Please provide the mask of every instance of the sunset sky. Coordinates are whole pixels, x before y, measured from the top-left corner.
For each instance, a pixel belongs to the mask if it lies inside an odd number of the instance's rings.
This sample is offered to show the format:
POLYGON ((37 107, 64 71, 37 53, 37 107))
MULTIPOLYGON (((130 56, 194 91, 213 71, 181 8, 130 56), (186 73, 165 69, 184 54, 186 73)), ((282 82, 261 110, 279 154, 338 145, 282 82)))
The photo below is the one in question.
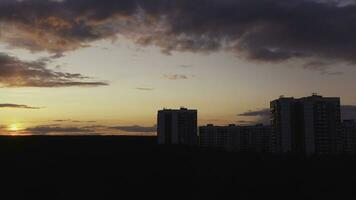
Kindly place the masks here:
POLYGON ((2 134, 49 134, 155 134, 156 115, 158 109, 185 107, 198 109, 199 124, 213 123, 218 124, 251 124, 266 121, 270 101, 282 95, 299 97, 311 95, 314 91, 323 96, 340 96, 344 118, 354 118, 356 114, 356 47, 356 5, 354 1, 330 0, 21 0, 0 0, 0 129, 2 134))

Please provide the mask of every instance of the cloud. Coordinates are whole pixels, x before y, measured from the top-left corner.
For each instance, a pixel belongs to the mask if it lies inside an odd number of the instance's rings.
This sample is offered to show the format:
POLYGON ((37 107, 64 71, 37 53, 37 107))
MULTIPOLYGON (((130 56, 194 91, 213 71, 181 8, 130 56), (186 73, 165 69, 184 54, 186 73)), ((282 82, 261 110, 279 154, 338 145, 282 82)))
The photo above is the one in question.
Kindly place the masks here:
POLYGON ((83 128, 91 129, 95 129, 99 128, 106 129, 107 127, 108 126, 100 125, 92 125, 88 126, 84 126, 83 128))
POLYGON ((87 121, 75 120, 71 120, 72 123, 94 123, 97 121, 90 120, 92 121, 87 121))
POLYGON ((5 103, 7 104, 0 104, 0 108, 12 108, 27 109, 42 109, 39 107, 34 107, 26 105, 15 104, 11 104, 5 103))
POLYGON ((249 117, 253 117, 268 116, 270 115, 270 109, 268 108, 263 108, 263 109, 252 111, 251 110, 240 114, 238 114, 238 116, 249 117))
POLYGON ((318 72, 322 75, 342 75, 345 73, 337 71, 335 72, 329 71, 330 65, 334 64, 334 63, 322 61, 312 61, 304 64, 303 68, 309 70, 318 72))
POLYGON ((81 74, 75 73, 68 73, 52 70, 47 67, 47 62, 42 60, 32 61, 22 61, 15 57, 2 53, 0 53, 0 87, 75 87, 73 86, 81 87, 85 87, 104 86, 109 84, 102 82, 83 81, 90 78, 81 74))
MULTIPOLYGON (((155 135, 157 127, 156 126, 148 127, 136 125, 132 126, 109 126, 101 124, 95 124, 91 125, 79 126, 65 125, 66 122, 71 122, 76 123, 76 121, 70 120, 54 120, 57 122, 62 122, 64 123, 40 125, 32 127, 27 128, 17 132, 19 133, 29 135, 147 135, 155 135)), ((87 123, 94 122, 96 121, 87 121, 87 123)), ((1 130, 1 125, 0 128, 1 130)))
POLYGON ((242 120, 238 120, 237 123, 244 124, 249 124, 247 125, 254 124, 257 122, 255 121, 242 120))
MULTIPOLYGON (((69 124, 66 122, 71 122, 74 120, 53 120, 59 123, 51 124, 42 124, 30 127, 16 131, 11 131, 11 134, 28 135, 63 135, 63 136, 67 135, 69 136, 74 135, 78 136, 85 135, 123 135, 140 136, 138 135, 145 136, 156 136, 156 126, 149 127, 136 125, 132 126, 110 126, 103 124, 99 124, 94 121, 83 121, 83 123, 94 123, 92 124, 85 124, 81 125, 75 122, 69 124)), ((0 125, 0 130, 3 130, 5 135, 6 134, 10 133, 9 127, 0 125)))
MULTIPOLYGON (((251 117, 256 119, 252 120, 256 123, 269 124, 270 124, 270 109, 268 108, 262 108, 262 109, 251 111, 253 110, 250 110, 246 112, 239 114, 238 115, 238 116, 243 117, 251 117)), ((246 120, 241 120, 244 121, 246 120)), ((251 119, 250 121, 252 121, 251 119)), ((249 124, 251 124, 250 122, 249 124)))
POLYGON ((76 120, 66 119, 58 119, 56 120, 52 120, 55 122, 61 122, 76 123, 95 123, 98 122, 93 120, 87 121, 76 120))
POLYGON ((55 122, 67 122, 71 120, 69 119, 60 119, 56 120, 52 120, 55 122))
POLYGON ((40 135, 47 134, 55 133, 60 134, 79 134, 77 133, 85 134, 83 133, 88 134, 93 132, 93 130, 85 128, 72 127, 68 127, 54 126, 45 125, 43 126, 38 126, 30 128, 27 128, 25 131, 31 134, 42 134, 40 135))
POLYGON ((355 119, 356 121, 356 105, 342 105, 341 108, 341 115, 342 119, 355 119))
POLYGON ((329 60, 338 62, 355 63, 356 43, 356 6, 353 1, 339 0, 197 0, 90 0, 70 0, 60 1, 38 0, 1 0, 0 5, 0 41, 6 43, 9 47, 24 48, 34 51, 45 51, 60 55, 64 52, 70 51, 89 46, 92 42, 104 39, 115 40, 117 36, 123 36, 142 46, 153 45, 161 48, 164 53, 170 54, 171 51, 212 52, 224 50, 233 52, 237 55, 255 61, 278 62, 296 58, 303 59, 329 60))
POLYGON ((170 80, 183 80, 188 79, 188 76, 183 74, 168 74, 164 75, 164 78, 170 80))
POLYGON ((147 127, 135 125, 133 126, 119 126, 109 127, 110 129, 121 130, 119 131, 130 132, 143 132, 148 133, 155 132, 157 131, 157 127, 156 126, 148 127, 147 127))
POLYGON ((155 88, 151 88, 137 87, 139 88, 135 88, 136 90, 147 91, 153 91, 154 89, 155 88))

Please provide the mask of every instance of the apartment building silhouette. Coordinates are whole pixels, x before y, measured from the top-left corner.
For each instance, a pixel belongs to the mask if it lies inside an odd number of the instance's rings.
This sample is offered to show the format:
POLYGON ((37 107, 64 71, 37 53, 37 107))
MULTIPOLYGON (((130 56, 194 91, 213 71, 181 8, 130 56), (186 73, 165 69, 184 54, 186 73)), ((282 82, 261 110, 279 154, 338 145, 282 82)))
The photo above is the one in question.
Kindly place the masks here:
POLYGON ((165 109, 158 111, 157 120, 157 124, 158 144, 174 144, 191 145, 195 145, 197 142, 197 110, 192 110, 185 108, 178 109, 165 109))
POLYGON ((325 97, 315 94, 311 96, 299 98, 289 97, 281 97, 270 102, 270 125, 259 124, 251 126, 241 126, 233 124, 226 126, 216 126, 212 124, 199 127, 199 134, 197 126, 197 110, 190 110, 186 108, 176 109, 165 109, 158 111, 157 120, 158 144, 173 144, 194 145, 198 144, 202 147, 209 147, 241 152, 273 153, 284 154, 314 155, 315 154, 356 154, 356 124, 355 120, 345 120, 341 122, 340 97, 325 97))
POLYGON ((308 155, 313 154, 331 154, 338 153, 338 141, 341 127, 340 108, 340 97, 324 97, 314 94, 312 96, 296 99, 292 97, 288 98, 282 97, 273 101, 270 103, 271 111, 271 125, 274 131, 276 142, 275 144, 277 152, 286 153, 304 153, 308 155))

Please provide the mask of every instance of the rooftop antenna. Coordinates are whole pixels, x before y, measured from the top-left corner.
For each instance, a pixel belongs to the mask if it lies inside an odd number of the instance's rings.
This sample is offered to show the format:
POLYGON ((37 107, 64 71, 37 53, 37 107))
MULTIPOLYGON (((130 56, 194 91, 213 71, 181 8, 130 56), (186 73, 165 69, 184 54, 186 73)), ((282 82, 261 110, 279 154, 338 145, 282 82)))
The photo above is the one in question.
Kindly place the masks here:
POLYGON ((315 91, 314 93, 313 91, 312 96, 318 96, 318 95, 315 91))

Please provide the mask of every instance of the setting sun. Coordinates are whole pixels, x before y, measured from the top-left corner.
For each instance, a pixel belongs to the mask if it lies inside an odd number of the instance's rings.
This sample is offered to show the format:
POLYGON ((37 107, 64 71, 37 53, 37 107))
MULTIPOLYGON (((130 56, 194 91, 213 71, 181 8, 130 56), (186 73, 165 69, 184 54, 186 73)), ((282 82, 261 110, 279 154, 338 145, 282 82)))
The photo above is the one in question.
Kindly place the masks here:
POLYGON ((18 124, 11 124, 8 129, 8 130, 13 131, 19 131, 20 129, 20 125, 18 124))

